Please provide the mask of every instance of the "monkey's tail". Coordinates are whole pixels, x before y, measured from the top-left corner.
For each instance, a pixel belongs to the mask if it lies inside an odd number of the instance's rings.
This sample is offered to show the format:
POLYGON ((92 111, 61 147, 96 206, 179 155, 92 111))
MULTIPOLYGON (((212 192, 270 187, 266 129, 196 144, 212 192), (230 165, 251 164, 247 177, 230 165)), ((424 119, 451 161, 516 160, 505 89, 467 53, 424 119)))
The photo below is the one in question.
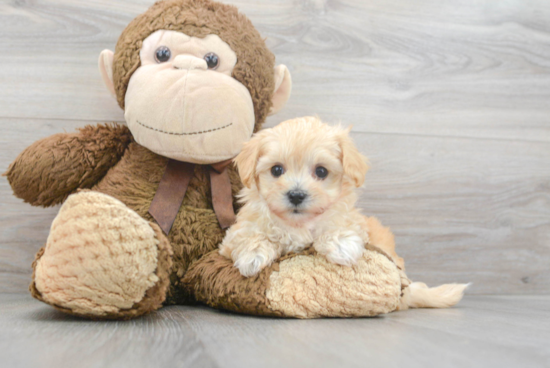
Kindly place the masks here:
POLYGON ((471 284, 446 284, 430 288, 425 284, 421 282, 414 282, 405 289, 398 310, 404 310, 410 308, 447 308, 455 305, 462 299, 465 289, 471 284))

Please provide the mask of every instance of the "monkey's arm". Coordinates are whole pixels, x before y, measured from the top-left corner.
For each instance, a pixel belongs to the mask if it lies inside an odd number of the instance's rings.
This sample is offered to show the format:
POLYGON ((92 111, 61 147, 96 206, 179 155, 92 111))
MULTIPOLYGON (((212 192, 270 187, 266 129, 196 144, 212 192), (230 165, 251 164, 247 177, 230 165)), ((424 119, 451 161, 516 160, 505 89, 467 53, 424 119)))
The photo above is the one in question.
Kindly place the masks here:
POLYGON ((40 140, 34 143, 22 152, 3 175, 6 176, 16 196, 33 205, 47 207, 63 202, 67 196, 79 189, 90 188, 100 180, 120 159, 132 139, 131 134, 126 126, 114 124, 98 125, 94 126, 90 125, 80 129, 74 133, 60 133, 40 140))

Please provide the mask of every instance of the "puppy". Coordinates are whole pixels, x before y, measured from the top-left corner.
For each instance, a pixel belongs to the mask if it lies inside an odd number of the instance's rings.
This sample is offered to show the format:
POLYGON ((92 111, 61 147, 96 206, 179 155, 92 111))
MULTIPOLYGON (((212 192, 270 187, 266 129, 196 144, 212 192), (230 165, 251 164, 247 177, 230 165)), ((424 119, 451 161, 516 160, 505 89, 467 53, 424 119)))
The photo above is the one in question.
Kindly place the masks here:
POLYGON ((233 260, 242 275, 249 277, 254 275, 283 255, 290 252, 298 252, 312 245, 319 254, 323 255, 331 262, 345 266, 351 266, 361 257, 368 241, 367 220, 355 207, 357 196, 354 190, 362 185, 368 168, 365 157, 359 152, 348 135, 349 129, 324 124, 316 117, 305 117, 284 122, 274 128, 260 131, 247 143, 235 161, 244 186, 240 196, 244 204, 237 216, 237 221, 228 231, 220 247, 220 254, 233 260))

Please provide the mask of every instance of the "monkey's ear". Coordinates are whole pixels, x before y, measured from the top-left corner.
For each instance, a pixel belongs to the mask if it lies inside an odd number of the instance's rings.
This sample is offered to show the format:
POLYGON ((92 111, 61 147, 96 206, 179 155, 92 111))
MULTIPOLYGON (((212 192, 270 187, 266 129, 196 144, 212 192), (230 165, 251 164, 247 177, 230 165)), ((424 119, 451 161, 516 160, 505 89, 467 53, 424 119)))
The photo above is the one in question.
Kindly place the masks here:
POLYGON ((273 104, 269 112, 269 115, 273 115, 283 108, 290 96, 291 91, 292 87, 292 82, 289 70, 286 66, 281 64, 274 68, 275 85, 274 94, 272 100, 273 104))
POLYGON ((105 49, 100 54, 98 62, 99 66, 100 73, 102 77, 104 83, 111 95, 116 99, 116 93, 114 88, 113 75, 113 64, 114 54, 112 51, 105 49))

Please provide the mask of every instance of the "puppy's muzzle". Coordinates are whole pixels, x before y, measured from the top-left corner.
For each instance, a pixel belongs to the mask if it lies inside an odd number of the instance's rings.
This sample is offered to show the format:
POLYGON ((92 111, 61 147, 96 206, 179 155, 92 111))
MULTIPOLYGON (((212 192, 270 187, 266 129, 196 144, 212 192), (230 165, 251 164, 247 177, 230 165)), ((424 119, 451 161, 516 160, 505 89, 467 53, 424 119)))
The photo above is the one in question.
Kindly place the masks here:
POLYGON ((292 190, 287 193, 287 196, 290 202, 291 203, 295 206, 297 206, 301 204, 307 197, 307 193, 303 191, 297 190, 292 190))

